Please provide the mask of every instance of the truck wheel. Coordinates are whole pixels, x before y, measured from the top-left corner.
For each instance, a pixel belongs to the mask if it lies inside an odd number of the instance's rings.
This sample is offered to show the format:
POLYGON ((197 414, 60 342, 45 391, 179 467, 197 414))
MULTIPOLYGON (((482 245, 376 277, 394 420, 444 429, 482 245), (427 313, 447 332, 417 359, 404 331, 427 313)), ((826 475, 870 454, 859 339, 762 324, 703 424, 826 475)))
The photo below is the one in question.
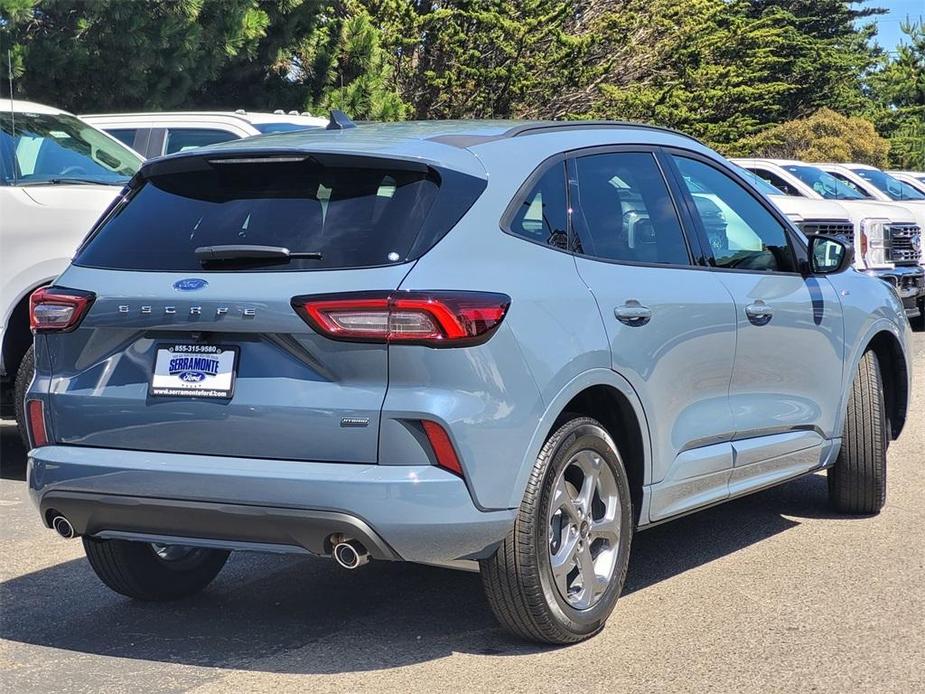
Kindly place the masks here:
POLYGON ((836 462, 828 471, 828 490, 830 502, 838 512, 851 514, 877 514, 884 505, 886 496, 886 456, 888 440, 887 422, 879 363, 874 351, 867 351, 859 363, 849 397, 841 447, 836 462))
POLYGON ((26 428, 24 400, 34 374, 34 348, 30 345, 18 368, 14 386, 15 410, 15 417, 20 435, 26 450, 31 448, 26 428))
POLYGON ((112 590, 132 598, 147 601, 157 601, 177 599, 194 595, 206 587, 217 575, 224 565, 230 553, 222 550, 115 540, 101 540, 84 536, 83 541, 84 549, 91 566, 99 578, 112 590))
POLYGON ((553 433, 542 449, 533 470, 513 529, 493 556, 480 563, 483 585, 491 608, 503 627, 528 640, 556 644, 577 643, 599 632, 616 604, 625 580, 633 528, 632 506, 628 480, 619 453, 609 434, 596 420, 586 417, 574 417, 553 433))

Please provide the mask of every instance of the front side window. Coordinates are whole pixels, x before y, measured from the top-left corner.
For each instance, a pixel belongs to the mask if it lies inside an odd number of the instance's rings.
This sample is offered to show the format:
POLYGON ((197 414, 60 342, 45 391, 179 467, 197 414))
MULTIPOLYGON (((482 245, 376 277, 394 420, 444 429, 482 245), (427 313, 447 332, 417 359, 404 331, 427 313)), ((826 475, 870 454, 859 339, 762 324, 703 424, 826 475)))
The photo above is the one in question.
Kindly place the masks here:
POLYGON ((918 191, 910 185, 891 176, 882 171, 875 169, 855 169, 854 172, 860 177, 867 181, 881 191, 885 193, 893 200, 925 200, 925 195, 918 191))
POLYGON ((752 171, 733 165, 736 171, 741 175, 761 193, 766 196, 777 195, 785 195, 782 187, 776 186, 752 171))
POLYGON ((666 183, 653 155, 642 151, 593 155, 577 158, 576 165, 579 199, 574 220, 581 253, 598 258, 627 262, 678 265, 689 265, 690 256, 680 222, 666 183))
POLYGON ((2 169, 3 183, 7 185, 34 185, 90 183, 122 185, 140 168, 141 159, 127 148, 75 117, 64 114, 45 114, 16 111, 0 113, 0 150, 6 162, 2 169))
POLYGON ((239 139, 235 134, 224 130, 195 128, 170 128, 167 135, 165 154, 171 154, 213 144, 239 139))
POLYGON ((784 169, 809 186, 824 199, 841 200, 855 200, 866 199, 870 197, 857 189, 854 185, 850 185, 844 181, 817 167, 806 165, 784 165, 784 169))
POLYGON ((509 231, 513 234, 537 243, 545 244, 559 248, 567 248, 567 211, 565 165, 563 161, 552 166, 543 174, 523 200, 515 212, 509 226, 509 231))
POLYGON ((780 191, 785 195, 799 197, 804 197, 797 187, 788 182, 780 176, 768 170, 755 168, 757 169, 750 169, 755 175, 780 191))
POLYGON ((692 197, 717 267, 742 270, 792 272, 796 266, 785 228, 752 194, 730 176, 703 162, 675 155, 674 159, 692 197))

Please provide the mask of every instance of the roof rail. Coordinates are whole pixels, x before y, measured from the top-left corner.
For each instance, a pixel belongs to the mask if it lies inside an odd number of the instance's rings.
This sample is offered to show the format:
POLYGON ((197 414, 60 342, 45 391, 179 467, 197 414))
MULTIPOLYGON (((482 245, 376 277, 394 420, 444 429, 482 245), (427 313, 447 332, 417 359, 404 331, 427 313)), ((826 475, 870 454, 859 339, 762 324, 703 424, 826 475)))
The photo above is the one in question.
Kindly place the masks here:
POLYGON ((355 123, 343 112, 337 109, 331 109, 329 117, 329 122, 325 129, 332 130, 343 130, 357 127, 355 123))
POLYGON ((545 132, 563 129, 590 129, 613 128, 627 128, 642 129, 665 132, 681 136, 699 143, 703 144, 699 139, 680 131, 666 127, 643 123, 627 121, 595 120, 571 120, 569 121, 551 121, 527 123, 513 127, 504 133, 504 137, 515 137, 532 134, 539 132, 545 132))

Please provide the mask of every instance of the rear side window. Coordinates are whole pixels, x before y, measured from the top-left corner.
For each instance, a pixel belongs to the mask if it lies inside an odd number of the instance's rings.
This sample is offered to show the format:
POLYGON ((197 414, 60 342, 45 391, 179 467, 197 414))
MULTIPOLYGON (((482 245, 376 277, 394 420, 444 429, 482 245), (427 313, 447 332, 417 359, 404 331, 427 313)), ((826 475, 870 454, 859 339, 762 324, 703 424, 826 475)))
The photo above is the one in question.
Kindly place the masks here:
POLYGON ((165 154, 171 154, 213 144, 239 139, 235 134, 227 131, 215 129, 183 128, 169 128, 167 135, 165 154))
POLYGON ((418 257, 446 233, 484 188, 484 182, 458 173, 443 190, 448 199, 438 206, 442 188, 438 172, 388 168, 364 168, 322 165, 314 160, 210 163, 197 159, 199 170, 151 176, 143 182, 83 246, 74 262, 79 265, 113 269, 179 271, 226 270, 304 270, 363 267, 397 264, 418 257), (194 251, 199 247, 231 245, 260 246, 288 249, 292 253, 321 254, 317 257, 210 262, 201 260, 194 251))
POLYGON ((786 230, 754 196, 734 179, 708 164, 685 157, 673 157, 692 197, 717 267, 743 270, 795 272, 795 263, 786 230))
POLYGON ((689 265, 690 259, 687 244, 669 191, 653 155, 648 153, 615 153, 585 156, 576 160, 579 195, 578 214, 573 217, 580 245, 579 252, 594 257, 617 261, 660 264, 689 265))
POLYGON ((510 233, 534 242, 565 249, 568 245, 565 164, 561 162, 550 167, 540 178, 525 197, 520 205, 514 212, 509 227, 510 233))

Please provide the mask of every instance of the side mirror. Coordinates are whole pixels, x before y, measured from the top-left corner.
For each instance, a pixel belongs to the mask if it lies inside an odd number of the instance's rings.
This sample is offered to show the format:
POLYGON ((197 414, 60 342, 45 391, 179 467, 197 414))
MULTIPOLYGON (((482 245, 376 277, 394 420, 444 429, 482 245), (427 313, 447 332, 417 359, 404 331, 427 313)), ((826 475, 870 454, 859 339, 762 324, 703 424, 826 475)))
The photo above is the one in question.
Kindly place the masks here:
POLYGON ((812 273, 817 274, 832 274, 841 272, 852 266, 854 259, 854 251, 853 246, 846 238, 821 235, 814 235, 809 237, 809 260, 812 273))

